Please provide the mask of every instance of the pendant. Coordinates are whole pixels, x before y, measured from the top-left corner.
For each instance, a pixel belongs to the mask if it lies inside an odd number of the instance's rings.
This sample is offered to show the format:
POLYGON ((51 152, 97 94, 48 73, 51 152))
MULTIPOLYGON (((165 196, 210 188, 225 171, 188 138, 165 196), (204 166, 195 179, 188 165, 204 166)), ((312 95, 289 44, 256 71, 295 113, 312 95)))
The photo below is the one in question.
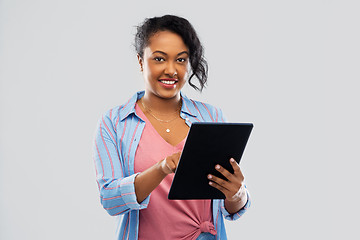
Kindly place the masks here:
POLYGON ((169 133, 170 131, 170 129, 166 129, 166 132, 169 133))

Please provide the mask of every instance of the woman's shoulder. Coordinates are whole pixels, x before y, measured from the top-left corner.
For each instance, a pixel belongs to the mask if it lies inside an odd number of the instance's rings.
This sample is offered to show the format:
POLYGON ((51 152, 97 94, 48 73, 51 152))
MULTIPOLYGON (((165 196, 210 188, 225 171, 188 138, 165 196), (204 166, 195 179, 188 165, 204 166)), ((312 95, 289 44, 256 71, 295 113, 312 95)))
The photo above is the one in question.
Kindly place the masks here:
POLYGON ((124 105, 118 105, 109 109, 105 112, 103 114, 103 119, 104 117, 110 120, 111 121, 113 121, 119 118, 120 114, 121 110, 122 112, 123 106, 124 105))
POLYGON ((184 98, 184 102, 186 106, 190 113, 194 115, 198 115, 205 121, 220 122, 224 122, 225 120, 223 116, 222 110, 220 108, 209 103, 196 100, 185 97, 184 98))
POLYGON ((137 95, 142 92, 138 92, 129 99, 122 104, 111 108, 104 113, 103 116, 104 117, 113 122, 117 122, 122 119, 124 118, 131 113, 135 111, 135 106, 137 99, 137 95))

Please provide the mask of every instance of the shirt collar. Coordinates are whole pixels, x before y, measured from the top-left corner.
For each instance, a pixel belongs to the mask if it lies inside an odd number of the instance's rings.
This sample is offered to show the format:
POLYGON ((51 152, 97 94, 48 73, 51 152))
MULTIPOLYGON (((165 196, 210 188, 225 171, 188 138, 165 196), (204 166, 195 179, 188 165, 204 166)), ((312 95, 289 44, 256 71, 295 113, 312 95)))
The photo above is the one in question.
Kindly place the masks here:
MULTIPOLYGON (((121 105, 122 110, 119 115, 120 121, 124 120, 127 117, 131 114, 135 114, 135 107, 137 100, 138 100, 144 96, 145 92, 146 91, 139 91, 130 98, 128 102, 122 106, 121 105)), ((180 94, 182 98, 182 105, 181 112, 185 113, 194 117, 197 117, 197 111, 192 100, 187 97, 181 91, 180 94)))

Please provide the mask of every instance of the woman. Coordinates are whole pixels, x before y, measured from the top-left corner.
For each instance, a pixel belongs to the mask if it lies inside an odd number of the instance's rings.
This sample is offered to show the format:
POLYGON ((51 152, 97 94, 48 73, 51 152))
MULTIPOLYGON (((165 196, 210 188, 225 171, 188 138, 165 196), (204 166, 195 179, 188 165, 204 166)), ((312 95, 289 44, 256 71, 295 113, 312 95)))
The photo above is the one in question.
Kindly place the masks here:
POLYGON ((227 239, 223 218, 234 220, 240 217, 250 205, 249 196, 243 182, 244 178, 238 165, 233 159, 229 160, 234 170, 233 175, 217 164, 216 169, 226 177, 227 182, 209 174, 209 184, 223 192, 226 200, 168 200, 167 196, 191 122, 204 121, 224 121, 221 111, 213 106, 189 99, 180 92, 187 81, 193 87, 201 91, 206 84, 207 76, 207 64, 203 57, 203 49, 194 29, 186 19, 170 15, 165 16, 148 19, 137 29, 135 44, 139 65, 145 79, 145 91, 136 93, 128 102, 105 113, 99 123, 95 141, 95 158, 97 179, 102 206, 113 216, 123 215, 122 223, 118 225, 117 239, 227 239), (199 88, 192 82, 194 75, 199 81, 199 88))

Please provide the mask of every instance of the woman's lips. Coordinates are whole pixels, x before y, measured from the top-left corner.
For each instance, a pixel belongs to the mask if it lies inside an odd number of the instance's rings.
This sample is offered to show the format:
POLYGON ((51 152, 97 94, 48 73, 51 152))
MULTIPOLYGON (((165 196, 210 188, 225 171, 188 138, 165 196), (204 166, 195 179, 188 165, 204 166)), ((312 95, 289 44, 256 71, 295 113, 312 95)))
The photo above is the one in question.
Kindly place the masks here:
POLYGON ((177 79, 168 78, 166 79, 160 79, 159 81, 162 86, 166 88, 170 88, 170 89, 175 87, 178 81, 177 79))

